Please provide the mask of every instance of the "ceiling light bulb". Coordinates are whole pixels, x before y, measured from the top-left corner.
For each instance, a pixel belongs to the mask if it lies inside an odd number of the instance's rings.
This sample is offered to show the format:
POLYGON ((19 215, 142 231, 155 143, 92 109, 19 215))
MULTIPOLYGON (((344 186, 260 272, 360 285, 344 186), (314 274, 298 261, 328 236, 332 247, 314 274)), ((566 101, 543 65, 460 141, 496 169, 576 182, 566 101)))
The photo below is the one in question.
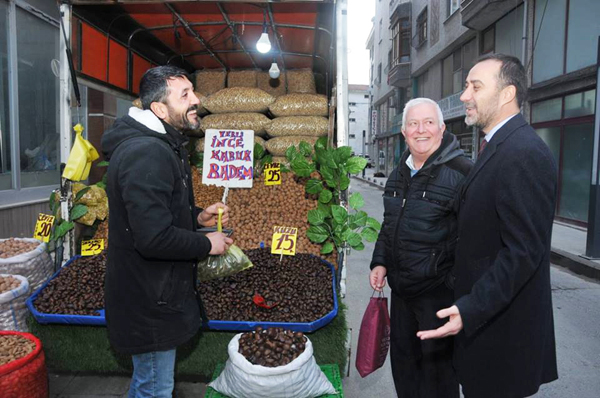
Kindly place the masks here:
POLYGON ((280 75, 280 70, 276 62, 273 62, 270 69, 269 70, 269 76, 273 79, 277 79, 280 75))
POLYGON ((256 47, 258 51, 262 53, 266 53, 270 51, 271 47, 271 44, 268 35, 268 33, 264 32, 263 32, 260 37, 256 44, 256 47))

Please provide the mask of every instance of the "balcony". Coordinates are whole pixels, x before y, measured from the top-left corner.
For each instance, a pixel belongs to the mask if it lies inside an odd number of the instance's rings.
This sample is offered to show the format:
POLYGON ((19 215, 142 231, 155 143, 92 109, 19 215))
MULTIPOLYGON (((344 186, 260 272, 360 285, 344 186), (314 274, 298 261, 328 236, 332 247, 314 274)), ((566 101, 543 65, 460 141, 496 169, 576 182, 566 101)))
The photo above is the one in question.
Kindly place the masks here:
POLYGON ((461 0, 461 10, 462 24, 468 28, 480 31, 486 28, 524 1, 522 0, 461 0))
POLYGON ((410 57, 400 57, 402 58, 393 61, 390 69, 388 75, 388 84, 395 87, 408 87, 410 84, 410 80, 411 68, 410 57))
POLYGON ((390 0, 389 6, 390 24, 391 27, 398 19, 403 18, 409 18, 410 20, 412 7, 410 0, 390 0))

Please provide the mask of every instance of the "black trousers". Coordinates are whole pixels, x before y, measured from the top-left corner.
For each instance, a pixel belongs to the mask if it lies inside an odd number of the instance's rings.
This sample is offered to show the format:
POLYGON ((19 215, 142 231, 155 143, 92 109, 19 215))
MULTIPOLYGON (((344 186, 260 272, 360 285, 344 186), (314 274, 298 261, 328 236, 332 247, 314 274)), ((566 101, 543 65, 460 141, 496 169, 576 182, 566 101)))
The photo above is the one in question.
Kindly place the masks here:
POLYGON ((421 341, 416 335, 417 331, 435 329, 446 323, 448 319, 438 319, 435 312, 452 305, 454 300, 452 291, 443 284, 412 299, 405 299, 392 292, 391 301, 391 337, 390 348, 391 366, 396 391, 399 398, 459 398, 459 385, 452 365, 453 337, 421 341))

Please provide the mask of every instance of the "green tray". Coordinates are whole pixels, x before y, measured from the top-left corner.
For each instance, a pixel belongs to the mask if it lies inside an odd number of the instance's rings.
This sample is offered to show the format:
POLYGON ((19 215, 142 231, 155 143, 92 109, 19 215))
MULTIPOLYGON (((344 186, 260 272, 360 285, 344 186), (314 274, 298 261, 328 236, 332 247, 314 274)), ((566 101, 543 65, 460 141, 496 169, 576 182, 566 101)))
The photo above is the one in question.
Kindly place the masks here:
MULTIPOLYGON (((344 397, 341 378, 338 366, 337 364, 328 364, 324 365, 320 365, 320 368, 326 376, 329 381, 331 382, 337 393, 336 395, 329 394, 323 395, 317 398, 342 398, 344 397)), ((216 391, 212 387, 208 387, 204 398, 230 398, 216 391)), ((219 363, 216 367, 212 377, 211 381, 213 381, 219 376, 222 371, 224 367, 224 363, 219 363)))

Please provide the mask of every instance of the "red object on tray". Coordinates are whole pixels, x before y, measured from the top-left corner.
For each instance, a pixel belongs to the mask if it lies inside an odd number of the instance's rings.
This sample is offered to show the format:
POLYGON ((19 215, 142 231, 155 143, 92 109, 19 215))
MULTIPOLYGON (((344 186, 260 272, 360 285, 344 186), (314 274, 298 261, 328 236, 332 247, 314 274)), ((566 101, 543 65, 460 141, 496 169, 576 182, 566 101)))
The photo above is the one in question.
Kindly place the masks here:
POLYGON ((4 365, 0 366, 0 390, 2 398, 47 398, 49 393, 48 386, 48 378, 44 354, 40 340, 32 334, 13 331, 0 331, 0 336, 5 335, 18 335, 35 343, 35 349, 30 353, 24 357, 10 362, 4 365))

